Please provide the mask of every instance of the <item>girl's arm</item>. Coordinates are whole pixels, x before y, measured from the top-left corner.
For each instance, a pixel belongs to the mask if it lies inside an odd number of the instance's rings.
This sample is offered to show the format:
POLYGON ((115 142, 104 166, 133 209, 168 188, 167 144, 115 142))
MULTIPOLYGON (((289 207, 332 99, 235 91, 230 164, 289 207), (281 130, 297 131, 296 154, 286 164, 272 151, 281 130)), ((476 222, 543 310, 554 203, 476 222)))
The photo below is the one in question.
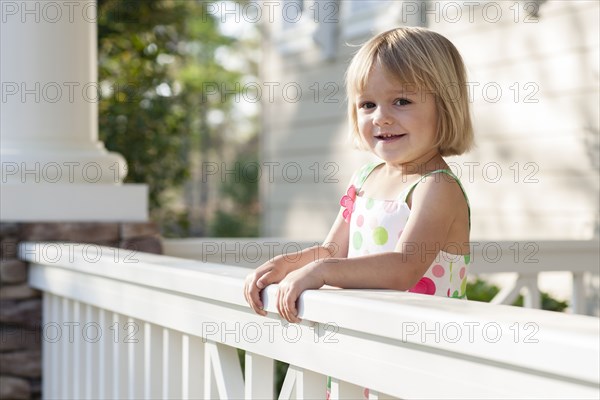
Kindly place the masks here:
POLYGON ((314 262, 302 269, 289 274, 280 284, 277 303, 280 314, 290 322, 299 322, 295 303, 298 297, 304 290, 319 288, 325 284, 342 288, 384 289, 407 290, 414 286, 425 273, 441 249, 445 247, 450 228, 459 215, 465 211, 461 207, 466 208, 466 203, 458 185, 451 181, 430 176, 417 186, 412 195, 411 215, 394 251, 352 258, 333 258, 323 262, 314 262))
POLYGON ((342 207, 325 241, 322 245, 314 246, 303 250, 298 254, 292 257, 286 256, 277 256, 259 267, 252 273, 247 276, 244 287, 244 294, 247 301, 253 310, 260 315, 266 316, 267 312, 263 310, 263 304, 260 298, 260 292, 267 286, 273 283, 278 283, 290 273, 312 263, 325 260, 334 257, 339 257, 346 258, 348 250, 348 242, 349 228, 342 215, 343 209, 342 207))

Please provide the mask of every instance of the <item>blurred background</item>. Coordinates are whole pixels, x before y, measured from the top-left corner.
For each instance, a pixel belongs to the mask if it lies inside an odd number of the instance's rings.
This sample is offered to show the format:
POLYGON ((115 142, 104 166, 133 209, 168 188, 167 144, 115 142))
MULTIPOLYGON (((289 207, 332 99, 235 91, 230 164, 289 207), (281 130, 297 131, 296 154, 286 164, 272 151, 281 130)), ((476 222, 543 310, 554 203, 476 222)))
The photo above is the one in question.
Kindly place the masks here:
POLYGON ((149 184, 151 216, 166 237, 231 236, 277 236, 308 240, 324 237, 338 208, 337 201, 353 171, 371 156, 354 150, 347 139, 343 74, 356 47, 376 33, 400 25, 424 26, 446 35, 459 49, 467 66, 477 146, 470 154, 448 160, 467 188, 473 208, 473 240, 559 240, 590 239, 598 236, 598 165, 598 3, 594 1, 510 1, 477 3, 388 1, 289 1, 270 3, 151 0, 143 2, 99 0, 99 71, 103 97, 100 103, 100 134, 107 148, 122 154, 130 167, 126 181, 149 184))

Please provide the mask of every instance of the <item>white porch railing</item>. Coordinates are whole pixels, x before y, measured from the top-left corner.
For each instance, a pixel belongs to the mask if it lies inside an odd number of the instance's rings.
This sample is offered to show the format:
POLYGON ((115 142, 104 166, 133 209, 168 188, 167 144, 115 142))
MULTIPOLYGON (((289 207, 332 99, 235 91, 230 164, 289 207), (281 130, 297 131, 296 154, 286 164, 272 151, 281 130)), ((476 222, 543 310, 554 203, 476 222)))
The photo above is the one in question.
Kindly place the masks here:
MULTIPOLYGON (((572 275, 570 307, 571 312, 577 314, 591 314, 596 306, 587 302, 598 302, 597 294, 593 297, 586 298, 584 280, 586 273, 599 274, 600 251, 598 239, 588 241, 500 241, 472 242, 472 267, 469 274, 483 274, 516 273, 513 281, 502 289, 490 303, 511 305, 521 293, 523 295, 525 307, 540 309, 541 305, 538 284, 540 273, 566 271, 572 275)), ((237 265, 247 267, 256 267, 275 255, 283 253, 293 253, 300 249, 317 244, 309 241, 296 242, 275 238, 191 238, 187 239, 163 239, 164 252, 168 255, 209 262, 237 265)))
POLYGON ((301 324, 283 324, 274 307, 276 284, 265 289, 266 317, 255 315, 246 304, 241 289, 248 269, 88 245, 45 243, 21 243, 20 257, 30 262, 30 285, 44 291, 43 350, 43 394, 45 398, 187 398, 273 399, 273 364, 275 359, 291 363, 279 398, 325 398, 326 376, 332 377, 332 398, 361 398, 364 387, 370 388, 369 399, 391 396, 406 398, 598 398, 600 394, 600 330, 597 318, 380 290, 323 290, 306 292, 299 300, 301 324), (246 349, 244 377, 235 348, 246 349))

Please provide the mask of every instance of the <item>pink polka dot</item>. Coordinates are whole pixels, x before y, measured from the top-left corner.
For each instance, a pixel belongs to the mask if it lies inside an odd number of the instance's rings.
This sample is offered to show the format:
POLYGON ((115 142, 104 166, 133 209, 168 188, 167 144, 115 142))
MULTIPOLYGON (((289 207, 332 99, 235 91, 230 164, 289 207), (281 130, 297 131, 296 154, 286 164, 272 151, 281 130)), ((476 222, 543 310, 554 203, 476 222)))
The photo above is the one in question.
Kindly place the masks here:
POLYGON ((447 297, 450 297, 451 296, 450 291, 450 289, 448 289, 447 292, 447 297))
POLYGON ((440 278, 444 276, 445 272, 444 267, 438 264, 433 267, 432 272, 435 277, 440 278))
POLYGON ((356 223, 358 227, 362 227, 362 226, 364 222, 364 217, 363 215, 359 215, 357 218, 356 223))
POLYGON ((464 267, 463 266, 460 270, 459 275, 461 280, 462 279, 463 279, 465 275, 466 271, 466 268, 464 267))
POLYGON ((425 277, 423 277, 414 287, 409 290, 409 292, 425 294, 431 295, 435 294, 436 290, 436 286, 434 282, 429 278, 425 277))

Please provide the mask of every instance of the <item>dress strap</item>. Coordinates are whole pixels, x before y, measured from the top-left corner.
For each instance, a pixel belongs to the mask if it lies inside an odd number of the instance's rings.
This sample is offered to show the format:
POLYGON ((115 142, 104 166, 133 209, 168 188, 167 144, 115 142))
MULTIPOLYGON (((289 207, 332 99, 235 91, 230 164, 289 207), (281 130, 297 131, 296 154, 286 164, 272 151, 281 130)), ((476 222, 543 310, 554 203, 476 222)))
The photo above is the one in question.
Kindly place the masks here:
POLYGON ((379 165, 383 163, 383 162, 374 161, 366 164, 359 169, 356 173, 353 182, 353 184, 358 191, 362 186, 368 177, 375 168, 379 165))
POLYGON ((441 173, 445 174, 449 176, 455 180, 459 186, 464 196, 467 203, 468 210, 469 226, 469 230, 471 227, 471 215, 470 204, 465 190, 462 184, 459 179, 451 170, 447 169, 437 169, 439 170, 432 171, 423 175, 417 182, 413 184, 407 192, 403 200, 405 202, 408 197, 420 182, 424 181, 425 178, 429 176, 437 173, 441 173))

